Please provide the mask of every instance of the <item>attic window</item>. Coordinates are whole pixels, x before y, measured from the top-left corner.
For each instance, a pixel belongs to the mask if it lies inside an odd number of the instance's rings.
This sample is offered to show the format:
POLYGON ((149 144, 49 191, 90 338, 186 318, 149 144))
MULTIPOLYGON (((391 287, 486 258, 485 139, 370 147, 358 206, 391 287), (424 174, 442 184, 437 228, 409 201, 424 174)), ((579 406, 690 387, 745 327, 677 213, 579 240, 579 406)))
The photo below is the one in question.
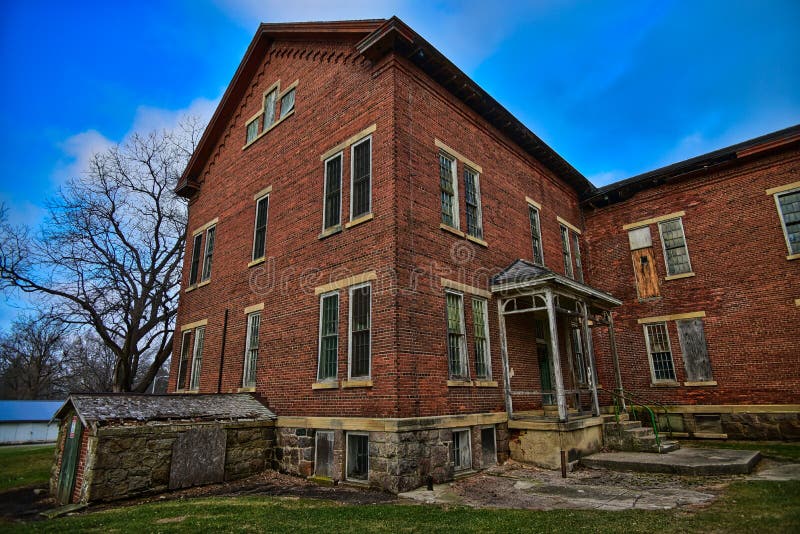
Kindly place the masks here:
POLYGON ((290 112, 294 109, 295 99, 295 89, 293 88, 281 97, 281 103, 280 118, 283 119, 290 112))

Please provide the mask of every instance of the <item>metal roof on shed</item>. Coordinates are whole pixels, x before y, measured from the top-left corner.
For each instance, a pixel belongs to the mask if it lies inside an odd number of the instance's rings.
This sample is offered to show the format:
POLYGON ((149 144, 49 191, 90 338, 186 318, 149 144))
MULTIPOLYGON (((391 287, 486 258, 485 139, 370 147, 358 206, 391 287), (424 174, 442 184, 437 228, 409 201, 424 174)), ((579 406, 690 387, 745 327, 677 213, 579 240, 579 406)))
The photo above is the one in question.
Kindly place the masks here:
POLYGON ((40 421, 47 422, 51 420, 56 412, 63 405, 62 401, 11 400, 0 400, 0 422, 33 422, 40 421))
POLYGON ((141 422, 165 420, 273 420, 276 416, 257 397, 247 393, 242 394, 160 395, 128 394, 72 394, 53 417, 61 418, 73 407, 83 423, 141 422))

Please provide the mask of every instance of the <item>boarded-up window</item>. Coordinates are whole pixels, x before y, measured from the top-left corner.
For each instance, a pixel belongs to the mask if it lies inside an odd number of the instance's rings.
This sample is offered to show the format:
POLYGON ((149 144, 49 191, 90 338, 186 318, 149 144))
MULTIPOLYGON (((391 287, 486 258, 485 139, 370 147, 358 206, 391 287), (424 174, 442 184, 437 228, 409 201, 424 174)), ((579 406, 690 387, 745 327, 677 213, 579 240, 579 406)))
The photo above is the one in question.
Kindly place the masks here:
POLYGON ((710 381, 713 380, 711 366, 708 354, 707 346, 702 319, 697 318, 677 321, 678 334, 686 372, 686 380, 694 382, 710 381))
POLYGON ((333 478, 333 469, 334 455, 333 457, 334 433, 331 431, 316 431, 316 438, 315 463, 315 476, 329 478, 333 478))
POLYGON ((357 434, 347 433, 347 478, 357 480, 367 480, 369 467, 369 439, 367 434, 357 434))
POLYGON ((481 428, 482 465, 483 468, 497 464, 495 427, 481 428))
POLYGON ((630 250, 636 250, 651 247, 652 245, 652 240, 649 226, 645 226, 645 227, 633 229, 628 232, 630 250))
POLYGON ((454 469, 455 471, 470 469, 472 465, 470 439, 470 434, 469 430, 455 430, 453 434, 452 450, 454 469))
POLYGON ((631 254, 633 266, 638 297, 641 299, 656 297, 660 296, 659 286, 653 256, 653 249, 650 247, 631 251, 631 254))

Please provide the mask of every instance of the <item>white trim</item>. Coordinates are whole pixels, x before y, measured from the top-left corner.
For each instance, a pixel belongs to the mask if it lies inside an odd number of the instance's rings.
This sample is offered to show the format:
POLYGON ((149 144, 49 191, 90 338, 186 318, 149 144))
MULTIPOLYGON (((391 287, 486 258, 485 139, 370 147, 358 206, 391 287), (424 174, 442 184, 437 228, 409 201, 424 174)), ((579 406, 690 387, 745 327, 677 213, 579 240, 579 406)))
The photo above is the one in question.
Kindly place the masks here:
POLYGON ((345 467, 344 478, 349 481, 353 481, 359 483, 368 483, 370 471, 369 448, 369 432, 359 432, 347 431, 345 435, 346 439, 345 456, 345 467), (363 436, 367 438, 367 460, 366 479, 349 478, 349 450, 350 436, 363 436))
POLYGON ((661 242, 662 253, 664 258, 666 274, 668 276, 674 276, 686 273, 670 273, 670 268, 665 246, 665 242, 663 237, 662 224, 677 220, 680 226, 684 242, 684 247, 686 251, 687 261, 689 268, 688 273, 692 273, 694 272, 692 267, 690 255, 688 248, 688 242, 686 238, 685 230, 682 221, 682 217, 675 217, 675 218, 659 221, 657 225, 659 230, 659 238, 661 242))
POLYGON ((446 343, 448 370, 448 380, 456 379, 469 381, 471 377, 469 365, 469 357, 467 351, 467 334, 465 322, 465 314, 464 293, 447 288, 444 290, 445 296, 445 308, 446 330, 446 343), (461 304, 459 308, 461 329, 462 342, 460 348, 461 363, 466 373, 460 376, 452 375, 449 366, 449 348, 447 344, 449 337, 449 311, 447 301, 447 294, 458 296, 461 304))
POLYGON ((338 379, 338 353, 339 345, 338 340, 339 334, 338 330, 339 322, 340 298, 338 289, 330 292, 323 293, 319 295, 319 318, 318 341, 318 365, 316 377, 316 383, 334 381, 338 379), (323 303, 325 298, 330 297, 335 295, 337 299, 337 353, 337 363, 336 374, 334 377, 324 378, 320 378, 322 342, 322 331, 324 310, 323 303))
POLYGON ((668 321, 652 322, 642 324, 646 343, 647 357, 651 373, 651 380, 653 384, 658 384, 665 383, 669 384, 676 383, 677 379, 677 371, 675 364, 674 354, 672 350, 668 324, 668 321), (672 366, 674 378, 670 379, 657 379, 655 375, 648 327, 652 326, 658 324, 663 324, 669 352, 672 363, 672 366))
POLYGON ((373 160, 372 156, 373 150, 372 137, 371 133, 365 137, 350 145, 350 203, 349 210, 350 216, 349 220, 351 223, 354 219, 353 212, 354 201, 353 203, 354 163, 354 152, 356 147, 367 141, 370 141, 369 158, 369 202, 368 211, 365 212, 359 215, 358 218, 364 217, 370 215, 372 211, 373 170, 373 160))
POLYGON ((787 247, 789 255, 786 259, 791 259, 796 253, 792 251, 791 244, 789 240, 788 231, 783 213, 780 206, 779 197, 782 196, 795 193, 800 191, 800 188, 795 188, 791 189, 788 189, 776 192, 773 195, 781 224, 782 229, 787 247))
POLYGON ((474 464, 473 454, 471 439, 472 434, 471 430, 468 426, 467 428, 456 428, 452 430, 453 436, 457 433, 465 432, 467 436, 467 449, 469 453, 469 466, 461 466, 456 469, 455 462, 455 456, 460 452, 454 447, 452 448, 453 452, 453 466, 454 472, 466 471, 472 469, 474 464))
POLYGON ((255 214, 254 223, 253 242, 251 254, 251 261, 255 261, 266 257, 266 238, 268 226, 269 205, 270 193, 268 192, 255 199, 255 214), (258 221, 258 208, 260 203, 266 199, 267 201, 267 210, 265 224, 264 251, 261 256, 255 257, 256 234, 258 221))
POLYGON ((371 379, 372 345, 372 285, 370 281, 356 285, 350 286, 348 290, 348 360, 347 379, 367 380, 371 379), (367 375, 362 375, 352 376, 352 356, 353 332, 352 328, 353 316, 353 292, 364 287, 369 287, 369 314, 368 318, 369 330, 369 371, 367 375))
POLYGON ((342 177, 343 169, 343 151, 339 151, 333 155, 323 160, 323 216, 322 231, 323 233, 337 227, 340 227, 342 223, 342 188, 343 181, 342 177), (325 226, 326 222, 327 196, 327 166, 328 162, 336 158, 341 158, 340 163, 340 169, 339 216, 339 222, 329 227, 325 226))
MULTIPOLYGON (((476 372, 476 379, 489 381, 493 380, 491 350, 490 335, 488 309, 489 303, 489 299, 481 296, 472 296, 471 303, 473 310, 473 339, 474 337, 474 302, 477 300, 482 301, 484 305, 483 312, 486 348, 486 362, 487 375, 484 377, 478 377, 476 372)), ((473 345, 477 346, 474 338, 473 340, 473 345)))

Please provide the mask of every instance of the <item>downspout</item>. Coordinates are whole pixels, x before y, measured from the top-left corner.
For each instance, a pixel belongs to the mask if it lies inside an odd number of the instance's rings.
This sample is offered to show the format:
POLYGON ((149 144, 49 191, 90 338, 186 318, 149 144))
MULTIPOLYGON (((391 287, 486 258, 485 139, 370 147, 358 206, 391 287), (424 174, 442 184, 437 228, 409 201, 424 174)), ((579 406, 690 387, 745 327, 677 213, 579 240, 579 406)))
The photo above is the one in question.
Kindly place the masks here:
POLYGON ((221 393, 222 381, 224 365, 224 358, 226 338, 228 321, 228 315, 229 311, 226 307, 224 314, 224 318, 221 342, 220 359, 217 393, 221 393))

